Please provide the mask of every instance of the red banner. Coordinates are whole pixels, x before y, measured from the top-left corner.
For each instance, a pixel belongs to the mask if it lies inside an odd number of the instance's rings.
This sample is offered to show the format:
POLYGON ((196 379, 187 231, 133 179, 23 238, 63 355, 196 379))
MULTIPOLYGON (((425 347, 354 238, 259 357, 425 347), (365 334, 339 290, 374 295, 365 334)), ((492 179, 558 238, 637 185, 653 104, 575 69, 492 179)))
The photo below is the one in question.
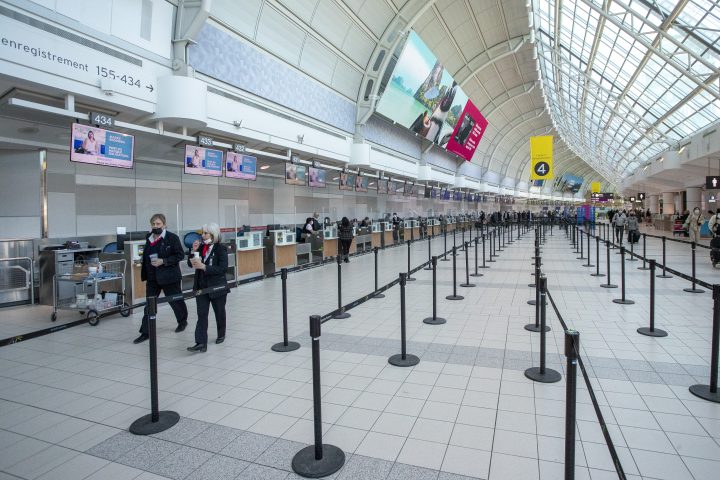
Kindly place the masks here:
POLYGON ((472 159, 474 153, 486 129, 488 122, 472 102, 468 101, 447 144, 447 150, 456 154, 468 161, 472 159))

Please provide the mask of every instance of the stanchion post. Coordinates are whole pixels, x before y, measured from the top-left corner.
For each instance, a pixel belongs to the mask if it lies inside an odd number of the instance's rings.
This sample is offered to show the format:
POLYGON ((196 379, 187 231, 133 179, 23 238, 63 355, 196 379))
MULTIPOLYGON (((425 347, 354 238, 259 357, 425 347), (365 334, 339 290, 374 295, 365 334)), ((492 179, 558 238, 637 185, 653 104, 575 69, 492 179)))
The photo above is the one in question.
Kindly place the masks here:
POLYGON ((463 300, 464 298, 463 296, 457 295, 457 289, 456 268, 456 264, 457 260, 456 249, 458 247, 453 247, 452 253, 453 271, 453 294, 446 296, 446 299, 451 300, 463 300))
POLYGON ((378 292, 379 287, 378 286, 378 247, 374 247, 373 252, 374 250, 374 293, 371 298, 380 299, 385 298, 384 294, 378 292))
MULTIPOLYGON (((432 255, 431 254, 431 240, 432 236, 431 235, 427 235, 428 247, 428 266, 423 270, 432 270, 430 263, 432 255)), ((429 227, 427 228, 431 228, 433 227, 429 227)))
POLYGON ((494 229, 493 231, 489 231, 487 234, 489 238, 490 242, 489 249, 489 256, 488 263, 493 263, 496 261, 492 258, 495 256, 494 251, 494 229))
POLYGON ((692 394, 703 399, 720 404, 720 392, 718 392, 718 372, 720 349, 720 285, 714 283, 713 288, 713 325, 711 347, 710 385, 705 385, 699 384, 691 386, 689 389, 692 394))
POLYGON ((628 241, 630 245, 630 255, 627 261, 631 261, 633 262, 638 260, 634 257, 634 244, 631 240, 630 238, 631 232, 632 231, 628 230, 628 241))
POLYGON ((587 263, 583 266, 588 267, 592 267, 595 266, 591 264, 591 235, 588 231, 587 234, 587 263))
POLYGON ((564 480, 574 480, 575 460, 576 411, 577 366, 580 347, 579 333, 574 330, 566 330, 565 335, 565 354, 567 359, 566 378, 566 404, 565 439, 565 455, 564 480))
POLYGON ((424 323, 432 325, 437 325, 446 323, 446 319, 437 317, 437 290, 436 279, 437 270, 436 272, 437 264, 437 257, 433 256, 431 260, 432 269, 433 273, 432 277, 433 279, 433 298, 432 317, 425 318, 423 321, 424 323))
POLYGON ((474 287, 477 285, 470 283, 469 278, 470 275, 469 270, 469 250, 470 250, 469 246, 466 242, 464 245, 465 249, 465 259, 466 281, 465 283, 460 285, 462 287, 474 287))
POLYGON ((151 413, 143 416, 134 421, 129 428, 130 433, 137 435, 149 435, 159 433, 172 427, 179 421, 180 417, 178 413, 173 411, 159 411, 157 357, 157 334, 156 330, 157 312, 157 296, 146 297, 146 304, 148 319, 149 351, 150 357, 150 376, 151 398, 151 413))
POLYGON ((338 254, 337 259, 338 287, 337 286, 338 301, 338 308, 339 312, 331 318, 338 319, 346 319, 351 317, 351 314, 345 311, 342 302, 342 256, 338 254))
POLYGON ((293 471, 301 476, 309 478, 319 478, 331 475, 341 469, 345 462, 345 454, 341 449, 333 445, 322 443, 321 394, 320 369, 320 353, 319 340, 321 333, 321 317, 313 314, 310 318, 310 334, 312 341, 313 404, 314 422, 314 444, 301 449, 293 458, 291 464, 293 471))
POLYGON ((407 274, 406 281, 415 281, 416 279, 411 277, 411 243, 409 240, 407 243, 407 274))
POLYGON ((625 305, 631 305, 635 303, 633 300, 626 299, 626 290, 625 267, 625 248, 622 244, 620 247, 621 263, 621 299, 612 299, 613 303, 625 305))
POLYGON ((610 253, 610 242, 606 241, 606 258, 607 264, 606 262, 607 274, 607 283, 599 285, 602 287, 605 288, 617 288, 617 285, 611 283, 610 253))
POLYGON ((483 263, 481 267, 479 268, 490 268, 490 267, 486 265, 486 234, 482 232, 482 239, 481 237, 482 243, 482 253, 483 263))
POLYGON ((538 281, 539 285, 540 297, 540 367, 532 367, 527 369, 524 373, 526 377, 534 381, 545 383, 554 383, 560 381, 561 377, 560 373, 552 369, 546 368, 546 332, 550 330, 546 325, 546 312, 547 278, 540 278, 538 281))
POLYGON ((646 266, 646 240, 647 236, 646 233, 642 233, 643 243, 643 251, 642 255, 643 259, 643 263, 641 267, 638 267, 639 270, 646 270, 650 269, 646 266))
POLYGON ((580 250, 580 257, 577 257, 577 259, 584 259, 583 235, 584 231, 580 229, 579 228, 578 233, 579 233, 578 242, 580 250))
POLYGON ((649 259, 650 281, 649 320, 649 327, 642 327, 637 329, 637 332, 643 335, 655 337, 664 337, 668 335, 666 331, 655 328, 655 273, 656 263, 654 259, 649 259))
POLYGON ((446 224, 444 230, 443 228, 444 238, 444 250, 441 261, 449 261, 449 259, 447 259, 448 248, 447 247, 447 226, 446 224))
POLYGON ((691 264, 692 272, 692 287, 683 289, 685 292, 692 293, 702 293, 705 291, 696 287, 696 242, 692 241, 691 244, 691 256, 692 266, 691 264))
POLYGON ((479 238, 476 236, 474 240, 475 250, 475 254, 474 261, 475 269, 474 274, 470 275, 474 277, 480 277, 484 275, 478 272, 479 265, 478 267, 478 250, 479 238))
POLYGON ((416 355, 407 354, 406 347, 406 317, 405 298, 406 276, 403 272, 399 274, 400 283, 401 321, 401 353, 391 356, 387 361, 392 365, 402 367, 410 367, 418 364, 420 360, 416 355))
POLYGON ((606 275, 602 273, 601 274, 599 269, 600 267, 600 238, 601 237, 597 236, 595 237, 596 243, 596 272, 590 275, 597 277, 602 277, 606 275))
POLYGON ((662 274, 658 274, 656 278, 672 278, 672 276, 667 274, 666 271, 666 237, 662 236, 664 237, 661 237, 662 245, 662 274))
POLYGON ((287 278, 288 272, 287 268, 282 268, 281 271, 282 295, 282 309, 283 331, 283 342, 275 344, 270 349, 277 352, 287 352, 296 350, 300 348, 300 344, 296 342, 288 342, 288 324, 287 315, 288 311, 287 298, 287 278))

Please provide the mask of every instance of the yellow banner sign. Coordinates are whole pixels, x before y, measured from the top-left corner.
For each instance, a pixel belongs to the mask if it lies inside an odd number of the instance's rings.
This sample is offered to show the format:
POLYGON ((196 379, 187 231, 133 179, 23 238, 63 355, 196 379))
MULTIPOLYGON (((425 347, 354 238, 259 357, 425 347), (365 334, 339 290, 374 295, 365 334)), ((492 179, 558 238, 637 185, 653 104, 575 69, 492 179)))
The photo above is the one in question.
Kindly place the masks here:
POLYGON ((601 188, 601 183, 599 182, 591 182, 591 193, 599 193, 601 188))
POLYGON ((554 178, 552 169, 553 163, 553 136, 535 136, 530 138, 531 174, 531 180, 546 180, 554 178))

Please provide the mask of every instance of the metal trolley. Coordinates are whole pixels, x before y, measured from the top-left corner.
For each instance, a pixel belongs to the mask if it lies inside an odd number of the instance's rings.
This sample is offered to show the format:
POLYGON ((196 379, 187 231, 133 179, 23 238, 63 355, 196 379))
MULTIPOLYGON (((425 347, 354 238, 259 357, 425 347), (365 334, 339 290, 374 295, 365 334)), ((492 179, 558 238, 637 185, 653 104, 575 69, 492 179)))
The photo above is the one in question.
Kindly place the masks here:
POLYGON ((118 311, 124 317, 130 316, 131 310, 130 306, 125 300, 125 273, 126 259, 102 261, 94 265, 83 266, 82 270, 71 274, 55 275, 53 279, 53 312, 50 320, 56 321, 58 309, 77 310, 80 315, 85 315, 89 324, 94 326, 99 323, 100 314, 113 310, 118 311), (74 296, 65 298, 58 298, 58 285, 61 281, 74 284, 74 296))

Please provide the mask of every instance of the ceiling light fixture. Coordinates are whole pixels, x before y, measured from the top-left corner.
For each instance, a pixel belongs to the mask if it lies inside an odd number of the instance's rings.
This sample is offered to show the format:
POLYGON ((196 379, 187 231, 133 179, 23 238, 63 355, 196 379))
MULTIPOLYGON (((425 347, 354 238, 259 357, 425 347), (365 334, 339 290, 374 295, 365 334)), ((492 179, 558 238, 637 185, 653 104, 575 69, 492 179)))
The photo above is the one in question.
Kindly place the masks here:
POLYGON ((264 165, 259 168, 262 170, 266 170, 270 168, 270 165, 264 165))
POLYGON ((678 154, 680 154, 686 149, 687 145, 688 144, 681 146, 679 150, 678 149, 678 154))

